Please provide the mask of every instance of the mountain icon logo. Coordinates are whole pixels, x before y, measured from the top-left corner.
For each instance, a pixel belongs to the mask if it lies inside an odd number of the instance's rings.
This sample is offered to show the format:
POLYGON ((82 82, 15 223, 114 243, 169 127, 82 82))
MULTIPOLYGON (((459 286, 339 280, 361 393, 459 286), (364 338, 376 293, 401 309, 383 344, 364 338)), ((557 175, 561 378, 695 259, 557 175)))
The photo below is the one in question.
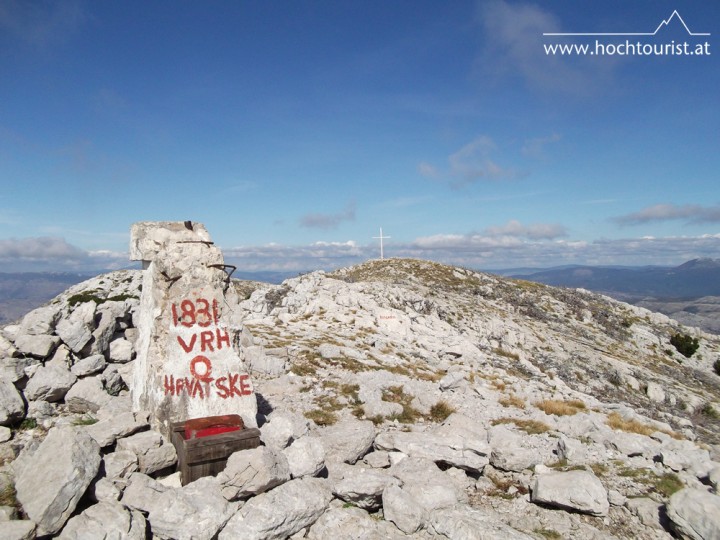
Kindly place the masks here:
POLYGON ((710 36, 710 33, 700 32, 692 32, 677 10, 674 10, 668 19, 663 19, 658 25, 653 32, 549 32, 543 33, 543 36, 654 36, 664 28, 670 25, 673 19, 677 19, 689 36, 710 36))

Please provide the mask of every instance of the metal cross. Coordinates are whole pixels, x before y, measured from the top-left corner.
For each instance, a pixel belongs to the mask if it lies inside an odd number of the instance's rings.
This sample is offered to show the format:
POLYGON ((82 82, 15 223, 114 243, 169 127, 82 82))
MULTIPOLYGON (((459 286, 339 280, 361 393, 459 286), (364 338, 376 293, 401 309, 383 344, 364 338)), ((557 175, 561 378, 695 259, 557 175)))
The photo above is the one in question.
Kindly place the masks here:
POLYGON ((380 241, 380 248, 381 260, 385 259, 384 258, 383 245, 383 239, 388 239, 392 237, 388 236, 383 236, 382 227, 380 229, 380 236, 378 237, 373 237, 373 239, 379 239, 380 241))

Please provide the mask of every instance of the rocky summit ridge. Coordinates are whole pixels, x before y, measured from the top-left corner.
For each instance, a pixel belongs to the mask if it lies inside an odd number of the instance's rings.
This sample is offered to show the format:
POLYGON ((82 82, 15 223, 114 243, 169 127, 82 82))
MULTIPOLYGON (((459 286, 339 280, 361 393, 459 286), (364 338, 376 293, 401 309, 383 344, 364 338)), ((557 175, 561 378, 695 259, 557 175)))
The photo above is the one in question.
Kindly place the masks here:
POLYGON ((233 453, 222 473, 180 486, 173 444, 149 426, 148 411, 132 411, 129 395, 136 347, 141 271, 112 272, 77 285, 0 333, 0 538, 309 538, 313 539, 436 538, 466 539, 583 538, 720 538, 720 378, 713 367, 720 358, 720 337, 682 326, 668 317, 582 290, 563 289, 417 260, 389 258, 327 273, 302 274, 279 285, 234 281, 238 303, 228 307, 242 326, 236 348, 252 374, 263 446, 233 453), (697 351, 687 359, 671 342, 677 335, 697 340, 697 351))

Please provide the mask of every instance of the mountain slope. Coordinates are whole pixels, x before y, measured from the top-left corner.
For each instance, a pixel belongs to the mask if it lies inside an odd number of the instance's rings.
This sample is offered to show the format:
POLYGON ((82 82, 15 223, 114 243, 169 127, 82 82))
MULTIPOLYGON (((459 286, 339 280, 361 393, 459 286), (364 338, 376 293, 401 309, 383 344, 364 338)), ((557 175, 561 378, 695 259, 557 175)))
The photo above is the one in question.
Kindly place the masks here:
MULTIPOLYGON (((137 332, 141 272, 130 271, 107 274, 75 286, 17 324, 2 328, 0 340, 0 379, 4 396, 21 392, 20 407, 0 422, 13 427, 10 440, 0 444, 0 482, 14 475, 21 488, 35 469, 44 478, 53 478, 54 458, 41 463, 45 435, 73 423, 76 439, 88 432, 101 439, 106 472, 87 471, 87 481, 98 478, 95 497, 109 497, 98 503, 84 499, 65 529, 76 530, 108 505, 163 537, 185 537, 201 523, 204 535, 221 538, 269 537, 286 538, 466 538, 473 531, 504 539, 579 538, 669 539, 685 520, 708 531, 720 530, 720 512, 691 515, 695 507, 720 508, 720 497, 707 487, 720 475, 720 378, 712 367, 720 356, 720 337, 682 326, 665 316, 588 292, 563 289, 416 260, 393 259, 371 262, 330 273, 314 272, 276 285, 234 281, 238 299, 222 307, 237 325, 236 348, 249 369, 258 404, 264 466, 235 454, 226 471, 214 479, 174 488, 172 477, 156 482, 171 459, 151 470, 146 452, 164 453, 162 438, 147 426, 147 412, 130 412, 127 386, 132 386, 133 344, 137 332), (249 467, 272 474, 284 468, 295 472, 267 480, 262 489, 246 491, 242 505, 228 505, 226 494, 249 489, 239 484, 249 467), (698 340, 698 350, 687 359, 670 344, 675 334, 686 334, 698 340), (36 419, 38 428, 18 428, 23 417, 36 419), (38 352, 42 344, 52 344, 56 349, 38 352)), ((17 494, 29 509, 37 498, 23 488, 17 494)), ((99 447, 87 451, 99 458, 99 447)))

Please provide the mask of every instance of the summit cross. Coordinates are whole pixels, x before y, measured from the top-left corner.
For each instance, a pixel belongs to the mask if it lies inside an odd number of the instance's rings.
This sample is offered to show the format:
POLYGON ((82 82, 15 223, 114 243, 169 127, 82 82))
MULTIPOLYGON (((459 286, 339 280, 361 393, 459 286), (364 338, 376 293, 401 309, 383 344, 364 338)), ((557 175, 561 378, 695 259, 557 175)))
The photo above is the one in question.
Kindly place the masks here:
POLYGON ((383 245, 383 240, 391 238, 390 236, 383 236, 382 227, 380 229, 380 236, 378 237, 373 237, 373 239, 379 239, 380 241, 380 250, 381 260, 385 259, 384 258, 383 245))

